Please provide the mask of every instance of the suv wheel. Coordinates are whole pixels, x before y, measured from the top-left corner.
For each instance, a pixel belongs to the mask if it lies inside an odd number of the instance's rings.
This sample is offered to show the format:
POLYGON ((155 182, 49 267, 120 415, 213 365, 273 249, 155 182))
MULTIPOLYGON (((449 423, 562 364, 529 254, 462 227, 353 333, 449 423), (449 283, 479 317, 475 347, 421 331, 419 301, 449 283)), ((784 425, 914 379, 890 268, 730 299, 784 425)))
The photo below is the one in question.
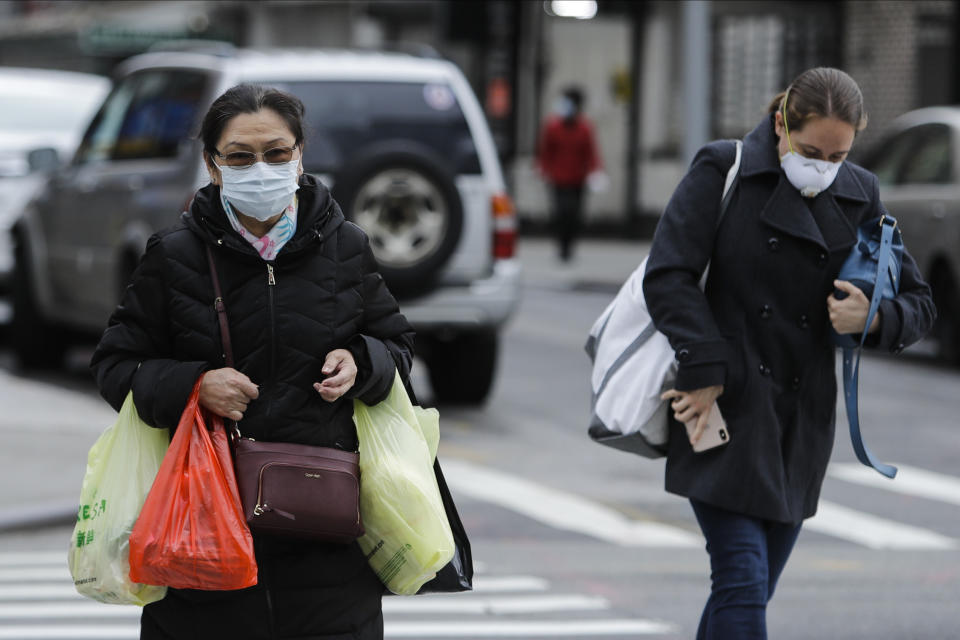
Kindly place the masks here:
POLYGON ((430 160, 415 153, 392 152, 355 165, 336 181, 335 188, 339 202, 345 207, 345 216, 360 227, 367 234, 381 273, 392 292, 399 295, 414 295, 428 290, 457 247, 463 226, 463 213, 459 195, 452 180, 430 160))
POLYGON ((936 338, 938 343, 937 356, 941 361, 955 365, 960 365, 960 296, 960 289, 952 276, 944 265, 932 281, 932 287, 934 294, 934 300, 937 310, 937 319, 934 325, 932 333, 936 338))
POLYGON ((490 330, 459 334, 449 338, 439 337, 427 338, 428 346, 425 355, 431 385, 438 404, 480 405, 484 402, 491 390, 496 367, 498 351, 498 337, 495 331, 490 330))
POLYGON ((38 310, 33 291, 33 280, 26 251, 22 241, 18 241, 18 245, 15 251, 15 260, 11 295, 13 311, 10 327, 10 334, 12 347, 22 367, 29 369, 55 368, 61 365, 68 345, 63 333, 44 322, 38 310))

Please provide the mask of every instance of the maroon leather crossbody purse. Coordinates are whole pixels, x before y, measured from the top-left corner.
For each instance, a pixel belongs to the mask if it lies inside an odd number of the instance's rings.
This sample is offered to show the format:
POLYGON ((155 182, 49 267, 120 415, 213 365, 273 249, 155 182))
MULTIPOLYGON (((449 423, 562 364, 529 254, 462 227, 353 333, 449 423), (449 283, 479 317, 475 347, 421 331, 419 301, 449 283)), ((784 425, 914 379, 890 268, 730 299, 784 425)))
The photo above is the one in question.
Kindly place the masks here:
MULTIPOLYGON (((242 436, 236 423, 232 423, 231 434, 234 463, 241 501, 247 523, 253 532, 349 544, 364 534, 359 507, 360 474, 358 453, 331 448, 291 443, 257 441, 242 436)), ((232 347, 223 298, 212 252, 208 244, 206 248, 215 296, 214 305, 218 316, 224 357, 227 366, 234 367, 232 347)))

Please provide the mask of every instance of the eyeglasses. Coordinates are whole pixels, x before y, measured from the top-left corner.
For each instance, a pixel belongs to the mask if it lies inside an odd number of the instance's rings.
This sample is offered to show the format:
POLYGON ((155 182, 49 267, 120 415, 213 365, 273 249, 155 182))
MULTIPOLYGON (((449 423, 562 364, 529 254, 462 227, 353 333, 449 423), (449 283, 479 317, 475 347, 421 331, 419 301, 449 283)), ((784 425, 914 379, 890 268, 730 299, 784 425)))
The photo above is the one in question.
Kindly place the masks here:
POLYGON ((247 168, 252 166, 256 162, 258 157, 268 164, 273 165, 278 165, 290 162, 293 158, 294 151, 299 148, 296 146, 291 147, 277 147, 261 152, 237 151, 224 154, 216 150, 212 153, 218 157, 223 159, 226 166, 237 168, 247 168))

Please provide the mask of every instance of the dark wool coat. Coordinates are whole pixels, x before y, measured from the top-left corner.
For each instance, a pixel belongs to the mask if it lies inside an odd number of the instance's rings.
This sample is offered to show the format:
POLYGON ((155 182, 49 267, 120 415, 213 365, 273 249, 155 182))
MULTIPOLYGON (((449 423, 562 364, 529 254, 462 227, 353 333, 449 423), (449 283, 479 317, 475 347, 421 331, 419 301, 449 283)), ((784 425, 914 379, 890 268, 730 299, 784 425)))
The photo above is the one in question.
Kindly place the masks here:
MULTIPOLYGON (((656 230, 644 280, 644 295, 656 327, 668 337, 678 360, 677 390, 692 390, 713 385, 725 385, 717 404, 729 427, 730 441, 726 446, 694 454, 683 426, 672 419, 666 474, 666 490, 733 511, 768 520, 796 523, 814 514, 833 443, 837 388, 827 303, 835 279, 856 238, 856 226, 886 213, 879 199, 877 176, 846 160, 830 188, 813 199, 802 198, 780 168, 772 115, 744 138, 740 176, 725 217, 717 229, 718 209, 726 173, 734 161, 735 147, 730 141, 714 142, 702 148, 673 195, 656 230), (710 270, 705 292, 698 288, 698 280, 709 261, 710 270)), ((905 252, 899 297, 880 303, 881 330, 870 338, 875 347, 897 353, 927 333, 936 315, 931 295, 912 258, 905 252)))
MULTIPOLYGON (((91 366, 103 396, 118 410, 131 387, 140 416, 152 426, 175 428, 196 379, 205 370, 225 367, 204 244, 213 247, 230 326, 236 368, 259 385, 259 398, 251 402, 239 426, 246 437, 357 450, 357 435, 352 419, 352 397, 371 404, 387 396, 396 369, 406 382, 413 355, 413 333, 379 274, 365 234, 346 220, 325 186, 305 175, 300 182, 297 232, 269 264, 230 225, 221 206, 218 187, 210 185, 200 190, 179 225, 151 237, 141 262, 94 355, 91 366), (354 389, 334 403, 325 402, 311 385, 321 379, 325 355, 335 348, 349 348, 360 369, 354 389)), ((171 589, 165 599, 144 608, 141 639, 209 640, 217 638, 327 640, 382 638, 381 597, 384 590, 357 545, 336 545, 254 536, 260 584, 248 590, 211 592, 171 589)))

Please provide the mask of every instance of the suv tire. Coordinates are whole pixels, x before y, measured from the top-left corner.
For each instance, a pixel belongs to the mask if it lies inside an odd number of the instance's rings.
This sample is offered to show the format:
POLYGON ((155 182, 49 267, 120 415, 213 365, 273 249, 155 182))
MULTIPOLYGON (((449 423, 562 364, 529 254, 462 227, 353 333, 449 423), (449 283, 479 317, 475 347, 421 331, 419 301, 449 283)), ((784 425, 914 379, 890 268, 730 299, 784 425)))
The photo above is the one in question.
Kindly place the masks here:
POLYGON ((934 302, 937 309, 937 318, 931 333, 937 338, 937 356, 942 362, 952 365, 960 365, 960 297, 960 289, 948 270, 948 265, 942 265, 930 284, 934 294, 934 302))
POLYGON ((440 164, 424 153, 405 151, 366 154, 347 168, 337 177, 334 187, 336 197, 343 207, 345 217, 359 226, 368 236, 381 273, 392 293, 399 296, 411 296, 424 293, 430 289, 459 243, 463 226, 463 214, 460 196, 452 179, 440 164))
POLYGON ((426 337, 427 347, 424 356, 428 369, 429 377, 437 405, 482 405, 491 391, 495 373, 498 354, 498 335, 492 329, 454 335, 450 337, 426 337))
POLYGON ((45 369, 56 368, 62 365, 68 344, 62 332, 52 327, 41 318, 33 293, 34 283, 26 250, 22 238, 17 238, 11 295, 13 311, 10 326, 10 341, 14 352, 24 369, 45 369))

